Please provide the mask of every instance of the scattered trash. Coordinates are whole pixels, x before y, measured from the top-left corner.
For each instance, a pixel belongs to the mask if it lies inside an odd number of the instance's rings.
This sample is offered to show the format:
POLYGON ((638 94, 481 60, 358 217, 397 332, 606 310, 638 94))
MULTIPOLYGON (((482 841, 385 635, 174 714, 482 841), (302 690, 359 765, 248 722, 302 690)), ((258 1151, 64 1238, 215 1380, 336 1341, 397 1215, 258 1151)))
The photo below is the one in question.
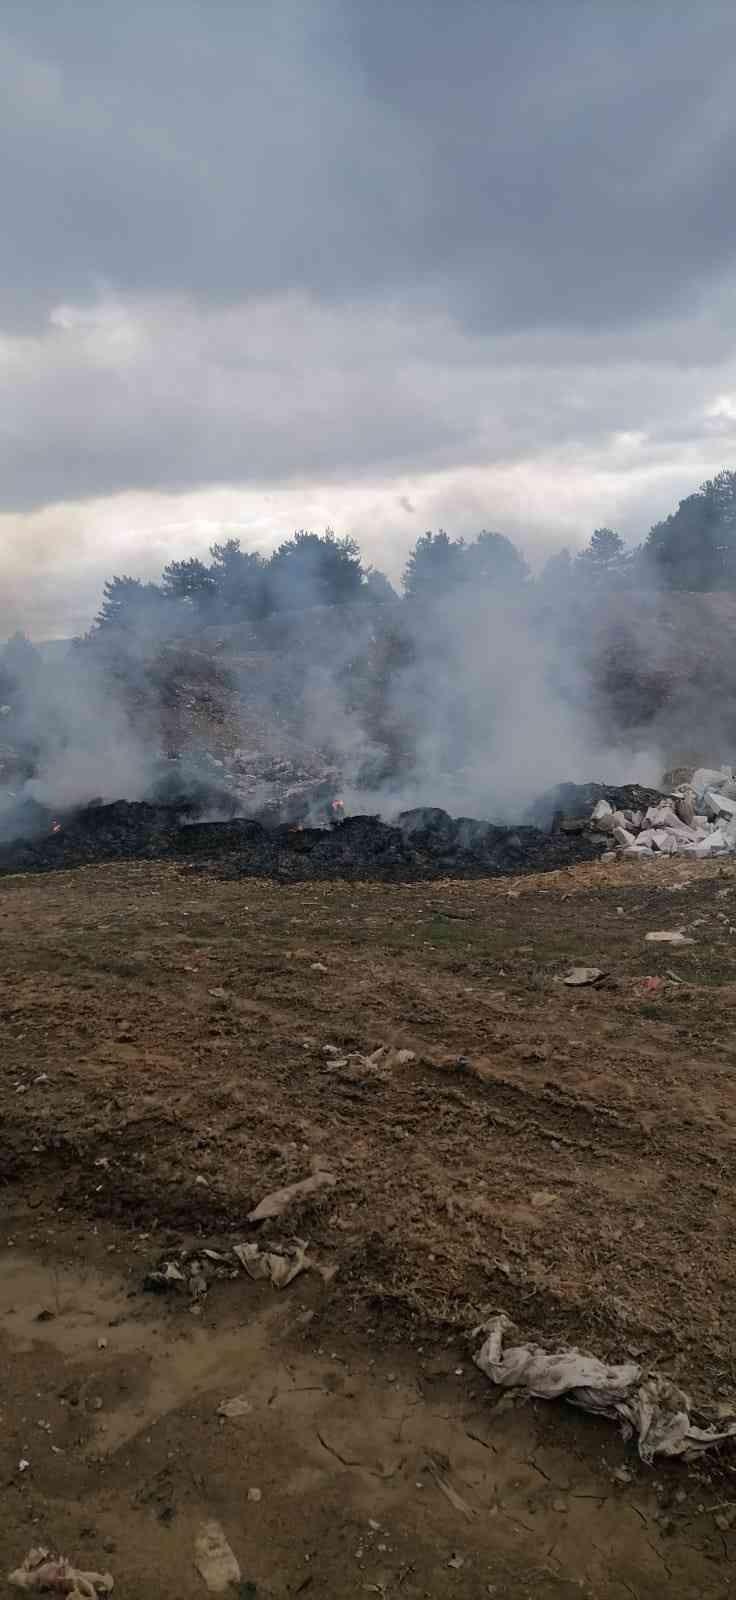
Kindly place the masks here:
POLYGON ((196 1301, 205 1296, 213 1280, 237 1277, 237 1270, 232 1264, 229 1257, 219 1252, 209 1249, 197 1251, 182 1247, 178 1252, 178 1261, 163 1258, 155 1268, 149 1271, 144 1278, 143 1287, 147 1292, 162 1293, 173 1291, 186 1292, 196 1301))
POLYGON ((8 1583, 13 1588, 29 1591, 50 1592, 65 1596, 70 1600, 96 1600, 99 1596, 111 1593, 115 1584, 111 1574, 82 1570, 75 1567, 64 1557, 53 1554, 42 1546, 29 1551, 21 1566, 8 1575, 8 1583))
POLYGON ((447 1564, 449 1568, 456 1570, 462 1569, 465 1565, 464 1558, 458 1555, 455 1555, 449 1559, 447 1564))
POLYGON ((102 1337, 97 1340, 97 1346, 98 1350, 106 1350, 108 1342, 106 1338, 102 1337))
POLYGON ((324 1187, 333 1187, 336 1182, 335 1177, 327 1171, 320 1169, 301 1181, 274 1191, 264 1197, 248 1215, 248 1221, 257 1222, 279 1217, 294 1203, 324 1187))
POLYGON ((230 1586, 239 1584, 241 1576, 239 1564, 220 1524, 215 1520, 207 1520, 199 1529, 195 1539, 195 1556, 194 1563, 209 1592, 214 1594, 225 1593, 230 1586))
POLYGON ((221 1402, 217 1408, 217 1415, 223 1418, 234 1419, 252 1412, 252 1405, 245 1396, 240 1395, 221 1402))
POLYGON ((150 1292, 159 1293, 176 1290, 178 1286, 186 1284, 186 1278, 183 1272, 173 1262, 167 1261, 161 1267, 146 1274, 143 1283, 143 1290, 150 1292))
POLYGON ((664 943, 678 946, 693 945, 697 942, 685 934, 683 929, 669 931, 665 930, 648 932, 645 936, 645 942, 654 943, 664 943))
POLYGON ((262 1500, 262 1492, 260 1488, 256 1487, 250 1487, 247 1496, 249 1502, 258 1503, 262 1500))
POLYGON ((234 1254, 252 1279, 270 1281, 275 1288, 279 1289, 287 1286, 303 1271, 308 1270, 313 1263, 307 1254, 307 1247, 304 1241, 296 1240, 290 1245, 286 1245, 266 1251, 253 1242, 234 1246, 234 1254))
POLYGON ((545 1208, 557 1203, 560 1197, 558 1194, 548 1190, 541 1190, 531 1193, 530 1199, 532 1206, 538 1209, 545 1208))
POLYGON ((453 1507, 470 1521, 474 1519, 475 1513, 465 1499, 457 1492, 449 1481, 444 1476, 435 1462, 429 1462, 427 1469, 437 1486, 453 1507))
POLYGON ((654 976, 647 976, 641 980, 641 986, 644 992, 653 994, 659 992, 663 986, 663 982, 662 978, 654 976))
POLYGON ((328 967, 323 963, 319 962, 311 963, 311 970, 324 973, 328 971, 328 967))
POLYGON ((408 1049, 399 1049, 391 1045, 381 1045, 370 1053, 354 1052, 343 1053, 333 1046, 326 1046, 323 1053, 328 1057, 327 1068, 340 1072, 341 1076, 352 1081, 363 1081, 368 1077, 380 1077, 387 1080, 393 1068, 405 1066, 417 1060, 416 1053, 408 1049))
POLYGON ((714 1445, 736 1434, 736 1417, 720 1428, 701 1427, 692 1420, 690 1398, 666 1377, 645 1373, 632 1361, 610 1366, 571 1347, 549 1353, 538 1345, 528 1343, 503 1348, 506 1335, 514 1326, 503 1312, 475 1330, 486 1337, 475 1357, 476 1366, 495 1384, 503 1388, 519 1388, 533 1396, 546 1399, 563 1398, 585 1410, 620 1421, 625 1439, 636 1435, 639 1455, 647 1463, 657 1455, 695 1457, 714 1445))
POLYGON ((607 975, 603 970, 592 967, 585 967, 579 966, 571 969, 563 979, 564 985, 575 987, 596 985, 607 975))

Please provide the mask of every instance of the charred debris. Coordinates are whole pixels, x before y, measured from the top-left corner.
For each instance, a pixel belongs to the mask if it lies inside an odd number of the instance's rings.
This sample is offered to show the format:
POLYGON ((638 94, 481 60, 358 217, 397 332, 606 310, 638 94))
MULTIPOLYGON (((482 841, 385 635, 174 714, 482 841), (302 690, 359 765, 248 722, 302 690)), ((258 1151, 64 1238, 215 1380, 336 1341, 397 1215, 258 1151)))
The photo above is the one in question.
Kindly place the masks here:
POLYGON ((59 870, 103 861, 160 859, 185 862, 227 878, 270 877, 284 882, 334 878, 364 880, 428 879, 449 874, 461 877, 488 876, 551 869, 595 858, 601 851, 595 835, 543 829, 529 825, 513 828, 470 818, 453 818, 439 808, 419 808, 401 813, 392 823, 367 814, 341 817, 338 810, 321 827, 292 820, 236 816, 207 820, 207 807, 201 798, 162 802, 143 801, 90 804, 60 818, 46 817, 48 827, 40 831, 38 814, 34 834, 0 845, 0 873, 59 870))

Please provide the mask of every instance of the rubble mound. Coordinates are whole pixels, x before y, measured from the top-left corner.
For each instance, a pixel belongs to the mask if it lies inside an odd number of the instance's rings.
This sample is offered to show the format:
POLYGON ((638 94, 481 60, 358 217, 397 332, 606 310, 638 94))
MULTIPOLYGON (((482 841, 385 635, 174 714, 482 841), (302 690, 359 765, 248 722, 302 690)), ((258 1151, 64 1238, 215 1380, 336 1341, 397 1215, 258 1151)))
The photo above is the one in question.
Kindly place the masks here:
POLYGON ((584 784, 562 783, 545 792, 530 809, 528 820, 537 827, 555 829, 567 822, 584 819, 588 821, 595 806, 603 800, 614 810, 646 810, 649 806, 658 804, 662 799, 661 791, 636 784, 618 786, 597 782, 589 782, 584 784))
POLYGON ((605 794, 598 798, 591 812, 590 823, 601 836, 628 857, 650 857, 662 854, 689 855, 699 859, 736 852, 736 777, 731 766, 718 769, 701 768, 693 771, 667 795, 657 797, 656 802, 645 807, 640 804, 622 805, 605 794))
POLYGON ((555 869, 599 856, 602 843, 591 831, 585 835, 552 834, 531 826, 505 827, 472 818, 453 818, 438 808, 421 808, 403 813, 391 824, 375 816, 350 816, 327 827, 268 826, 253 817, 209 821, 197 816, 195 805, 120 801, 83 807, 48 831, 0 845, 0 873, 56 870, 116 859, 177 859, 212 871, 222 877, 272 877, 286 882, 314 879, 407 880, 446 876, 475 877, 555 869))

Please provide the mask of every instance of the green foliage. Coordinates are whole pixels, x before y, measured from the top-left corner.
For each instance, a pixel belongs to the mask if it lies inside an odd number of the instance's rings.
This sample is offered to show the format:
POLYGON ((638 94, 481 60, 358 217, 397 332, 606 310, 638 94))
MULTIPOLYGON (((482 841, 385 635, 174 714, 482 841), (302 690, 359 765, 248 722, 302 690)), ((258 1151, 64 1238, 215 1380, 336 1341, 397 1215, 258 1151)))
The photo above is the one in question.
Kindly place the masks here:
POLYGON ((385 603, 399 600, 396 591, 386 575, 381 570, 371 567, 365 571, 363 589, 365 598, 374 603, 385 603))
POLYGON ((269 563, 259 554, 242 551, 239 539, 232 538, 224 543, 212 545, 210 551, 212 559, 209 573, 215 584, 220 614, 237 619, 257 619, 268 614, 271 607, 268 580, 269 563))
POLYGON ((462 564, 465 547, 463 540, 453 541, 443 529, 435 534, 429 531, 419 537, 413 550, 410 554, 404 572, 402 582, 406 598, 412 600, 434 599, 445 594, 462 582, 463 568, 462 564))
POLYGON ((576 573, 587 585, 598 588, 622 586, 627 576, 631 559, 619 534, 606 526, 594 530, 587 547, 576 558, 576 573))
MULTIPOLYGON (((193 612, 200 621, 259 620, 273 612, 367 601, 385 604, 398 598, 385 573, 364 565, 357 542, 328 528, 322 535, 300 528, 268 557, 244 550, 236 537, 211 546, 209 564, 195 556, 173 561, 164 568, 160 584, 144 583, 127 575, 109 579, 91 635, 163 629, 175 632, 193 612)), ((650 577, 674 589, 705 590, 736 588, 736 472, 723 470, 680 503, 676 511, 651 529, 643 549, 628 551, 619 533, 608 527, 595 528, 586 547, 573 559, 567 549, 550 558, 533 587, 547 605, 561 606, 569 598, 624 588, 636 579, 650 577)), ((406 562, 402 583, 405 600, 440 603, 462 589, 483 601, 533 588, 527 563, 515 544, 501 533, 483 529, 474 540, 453 539, 444 529, 420 535, 406 562)))
POLYGON ((463 579, 481 586, 506 590, 520 587, 529 578, 529 567, 520 552, 512 541, 500 533, 484 530, 466 548, 463 560, 463 579))
POLYGON ((528 566, 515 545, 503 535, 484 530, 469 545, 462 539, 452 540, 443 529, 435 534, 429 531, 419 538, 408 559, 403 577, 403 585, 406 598, 412 600, 440 600, 462 585, 472 585, 475 591, 506 591, 520 588, 529 576, 528 566))
POLYGON ((161 589, 153 583, 146 583, 126 575, 113 577, 105 583, 102 603, 94 625, 94 632, 115 630, 126 632, 138 632, 155 625, 161 617, 166 604, 166 599, 161 589))
POLYGON ((190 602, 196 610, 203 611, 217 597, 217 585, 210 569, 198 558, 190 558, 185 560, 173 561, 163 569, 161 585, 164 595, 171 599, 190 602))
POLYGON ((698 491, 680 502, 677 511, 651 528, 644 550, 645 558, 660 580, 675 590, 709 591, 736 587, 736 473, 723 470, 714 479, 704 482, 698 491))
POLYGON ((321 536, 301 529, 277 548, 269 564, 269 585, 275 609, 302 609, 310 606, 348 603, 362 599, 363 571, 359 548, 356 541, 348 537, 337 539, 333 531, 329 529, 321 536))

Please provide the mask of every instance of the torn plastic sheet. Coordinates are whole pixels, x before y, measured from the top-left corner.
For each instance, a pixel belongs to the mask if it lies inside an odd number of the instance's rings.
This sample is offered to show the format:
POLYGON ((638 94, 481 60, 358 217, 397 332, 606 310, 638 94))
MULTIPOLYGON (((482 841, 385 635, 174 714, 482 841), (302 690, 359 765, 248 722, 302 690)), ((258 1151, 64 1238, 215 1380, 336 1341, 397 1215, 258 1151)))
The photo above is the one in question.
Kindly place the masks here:
POLYGON ((110 1594, 115 1586, 110 1572, 101 1573, 82 1570, 74 1566, 64 1556, 53 1554, 41 1546, 29 1551, 20 1567, 9 1573, 7 1581, 12 1588, 67 1596, 67 1600, 97 1600, 101 1596, 110 1594))
POLYGON ((647 1374, 633 1361, 611 1366, 570 1346, 551 1352, 531 1343, 505 1346, 505 1338, 514 1325, 503 1312, 475 1330, 486 1338, 474 1358, 476 1365, 495 1384, 504 1388, 519 1388, 530 1396, 546 1399, 561 1398, 589 1412, 619 1421, 625 1438, 636 1437, 640 1459, 649 1463, 656 1455, 694 1457, 736 1434, 736 1418, 722 1423, 718 1428, 700 1427, 692 1419, 691 1399, 669 1379, 655 1374, 647 1374))
POLYGON ((306 1241, 296 1240, 292 1244, 275 1246, 271 1249, 262 1249, 254 1242, 240 1244, 233 1247, 233 1252, 251 1279, 270 1281, 276 1289, 287 1287, 301 1272, 308 1270, 313 1264, 307 1252, 306 1241))

